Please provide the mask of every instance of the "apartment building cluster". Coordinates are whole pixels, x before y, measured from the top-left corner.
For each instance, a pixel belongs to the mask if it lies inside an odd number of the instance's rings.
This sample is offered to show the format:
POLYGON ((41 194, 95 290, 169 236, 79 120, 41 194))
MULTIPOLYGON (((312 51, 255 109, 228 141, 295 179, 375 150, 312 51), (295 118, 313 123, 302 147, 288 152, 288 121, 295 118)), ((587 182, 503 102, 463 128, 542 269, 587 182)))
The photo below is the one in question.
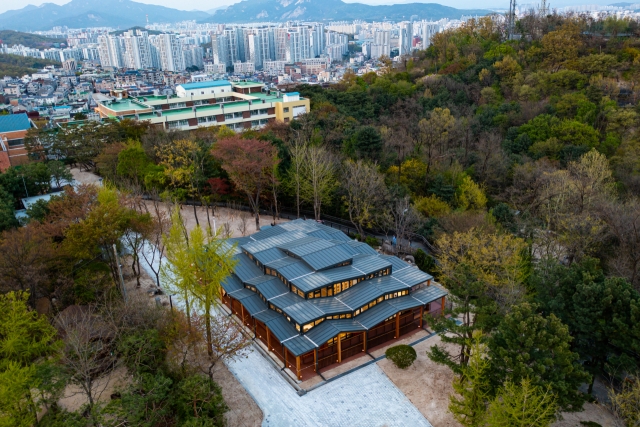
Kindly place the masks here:
POLYGON ((68 60, 73 60, 77 63, 86 60, 98 61, 98 50, 96 46, 73 47, 55 48, 50 48, 41 50, 28 47, 21 45, 17 45, 9 46, 5 44, 0 45, 0 53, 17 55, 27 57, 31 57, 55 61, 64 62, 68 60))
POLYGON ((202 69, 203 65, 204 50, 198 44, 183 43, 178 34, 168 33, 156 35, 149 35, 148 32, 137 29, 128 31, 121 35, 102 35, 97 38, 100 62, 103 67, 139 69, 155 68, 165 71, 172 71, 176 72, 183 71, 191 67, 202 69))
POLYGON ((326 56, 329 62, 342 61, 342 56, 348 52, 348 35, 330 31, 326 33, 324 24, 319 23, 301 24, 288 23, 282 26, 265 25, 261 26, 239 26, 225 27, 212 33, 211 37, 212 55, 213 64, 218 66, 233 67, 235 72, 249 72, 253 70, 274 69, 282 68, 284 64, 298 63, 305 60, 326 56))
POLYGON ((360 24, 352 30, 357 31, 354 37, 362 43, 362 50, 365 57, 372 59, 377 59, 383 56, 391 57, 409 55, 413 50, 420 49, 427 49, 431 44, 433 36, 446 28, 449 20, 431 21, 422 20, 424 21, 407 21, 394 24, 384 23, 360 24))

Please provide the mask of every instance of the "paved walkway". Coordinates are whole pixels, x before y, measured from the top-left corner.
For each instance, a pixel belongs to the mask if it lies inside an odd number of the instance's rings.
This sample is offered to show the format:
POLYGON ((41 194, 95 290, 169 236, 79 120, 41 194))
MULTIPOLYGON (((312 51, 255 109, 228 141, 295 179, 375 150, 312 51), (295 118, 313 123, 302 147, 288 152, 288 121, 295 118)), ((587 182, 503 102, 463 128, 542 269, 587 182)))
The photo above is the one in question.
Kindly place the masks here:
POLYGON ((375 363, 323 386, 302 396, 298 396, 294 389, 284 380, 279 372, 258 353, 254 350, 248 356, 226 364, 228 368, 252 396, 262 410, 265 416, 263 426, 291 427, 342 426, 371 427, 392 426, 431 427, 431 425, 407 398, 387 377, 375 363))
MULTIPOLYGON (((254 399, 265 415, 263 427, 338 427, 342 426, 357 427, 433 427, 408 399, 388 378, 376 364, 372 364, 311 391, 303 396, 298 396, 294 388, 285 381, 280 372, 259 353, 254 350, 243 357, 224 363, 254 399)), ((153 277, 153 272, 142 259, 143 268, 153 277)), ((177 297, 174 301, 174 307, 181 307, 181 303, 177 297)), ((147 246, 144 250, 149 251, 151 247, 147 246)))

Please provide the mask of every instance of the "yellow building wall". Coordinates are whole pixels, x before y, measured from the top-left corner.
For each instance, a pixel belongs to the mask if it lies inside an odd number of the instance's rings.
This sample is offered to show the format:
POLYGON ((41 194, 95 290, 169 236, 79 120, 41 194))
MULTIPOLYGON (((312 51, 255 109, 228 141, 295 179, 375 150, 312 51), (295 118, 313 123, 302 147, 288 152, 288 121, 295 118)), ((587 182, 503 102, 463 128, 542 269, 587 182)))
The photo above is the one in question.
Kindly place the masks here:
POLYGON ((304 106, 306 107, 306 112, 309 113, 310 111, 310 103, 309 99, 303 98, 297 101, 281 102, 276 103, 275 106, 276 120, 283 122, 290 122, 293 118, 293 107, 304 106), (287 112, 285 112, 285 108, 289 108, 287 112))

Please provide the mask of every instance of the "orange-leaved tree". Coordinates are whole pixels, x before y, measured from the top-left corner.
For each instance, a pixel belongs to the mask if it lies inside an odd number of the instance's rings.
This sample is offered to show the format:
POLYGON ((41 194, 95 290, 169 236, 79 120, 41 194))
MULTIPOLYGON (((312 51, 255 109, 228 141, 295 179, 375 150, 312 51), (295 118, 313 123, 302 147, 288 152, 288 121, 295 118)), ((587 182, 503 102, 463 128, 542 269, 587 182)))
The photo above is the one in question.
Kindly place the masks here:
POLYGON ((256 139, 244 139, 237 134, 217 141, 212 152, 213 156, 222 162, 222 167, 226 172, 237 190, 247 196, 249 204, 255 215, 256 230, 260 230, 259 217, 259 202, 261 194, 273 184, 272 174, 280 160, 277 156, 276 148, 269 142, 256 139))

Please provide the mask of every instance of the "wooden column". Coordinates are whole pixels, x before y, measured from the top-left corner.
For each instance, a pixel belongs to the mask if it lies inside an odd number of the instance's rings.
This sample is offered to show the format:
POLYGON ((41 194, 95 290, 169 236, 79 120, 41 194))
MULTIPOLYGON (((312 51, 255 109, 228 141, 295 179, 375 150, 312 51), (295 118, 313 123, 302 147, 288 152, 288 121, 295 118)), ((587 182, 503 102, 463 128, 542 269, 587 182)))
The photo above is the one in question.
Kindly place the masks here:
POLYGON ((393 338, 399 338, 400 334, 400 316, 401 312, 398 312, 396 315, 396 323, 395 321, 396 332, 395 330, 396 336, 393 338))
POLYGON ((366 352, 367 350, 367 331, 364 331, 363 334, 363 351, 366 352))
POLYGON ((317 372, 318 372, 318 365, 317 354, 317 349, 318 348, 314 349, 314 367, 315 365, 314 371, 317 372))
POLYGON ((445 314, 445 304, 446 296, 443 296, 441 299, 441 316, 444 316, 445 314))
POLYGON ((341 338, 340 333, 337 338, 338 357, 338 363, 341 363, 342 359, 341 354, 341 338))
POLYGON ((242 303, 240 303, 241 307, 241 317, 242 315, 241 319, 244 326, 245 324, 244 312, 244 308, 242 304, 242 303))
POLYGON ((257 337, 257 327, 256 320, 257 319, 253 318, 253 325, 254 335, 254 339, 258 338, 257 337))
POLYGON ((268 351, 272 351, 271 350, 270 332, 268 326, 267 327, 265 323, 265 328, 266 330, 268 351))
POLYGON ((422 328, 423 326, 424 308, 424 306, 421 306, 420 308, 420 312, 419 327, 422 328))
POLYGON ((296 359, 296 367, 297 377, 300 381, 302 379, 301 377, 300 360, 300 356, 297 356, 296 359))
POLYGON ((282 345, 282 352, 284 360, 284 367, 287 368, 287 355, 286 351, 284 347, 284 345, 282 345))

